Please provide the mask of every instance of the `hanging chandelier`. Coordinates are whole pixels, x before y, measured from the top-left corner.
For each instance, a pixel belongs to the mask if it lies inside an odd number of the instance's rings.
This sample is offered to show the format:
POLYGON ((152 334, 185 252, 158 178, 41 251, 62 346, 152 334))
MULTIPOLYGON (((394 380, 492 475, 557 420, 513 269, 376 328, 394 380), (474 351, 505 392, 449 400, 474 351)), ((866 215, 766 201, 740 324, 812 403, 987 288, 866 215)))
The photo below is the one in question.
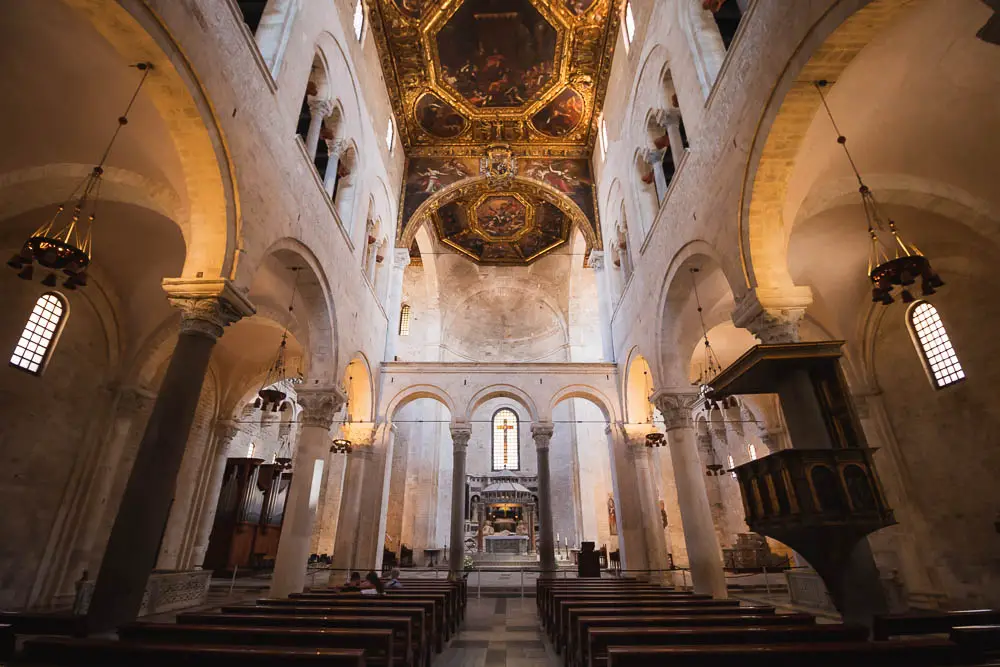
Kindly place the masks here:
POLYGON ((74 290, 87 285, 87 270, 91 262, 93 225, 96 219, 104 167, 120 131, 128 122, 128 116, 147 77, 153 67, 151 63, 139 63, 133 66, 143 73, 138 85, 123 114, 118 119, 118 125, 98 163, 86 178, 56 210, 53 216, 32 234, 18 253, 12 256, 7 265, 18 273, 18 277, 24 280, 31 280, 34 276, 34 264, 49 270, 41 282, 45 286, 54 288, 57 284, 57 272, 61 271, 66 277, 61 286, 68 290, 74 290), (72 209, 67 221, 63 214, 67 209, 72 209))
POLYGON ((843 148, 859 186, 859 192, 866 217, 871 244, 869 253, 868 274, 872 284, 872 302, 887 305, 894 303, 893 293, 898 286, 903 303, 911 303, 916 299, 909 288, 919 278, 921 282, 921 294, 928 297, 945 284, 931 266, 930 262, 915 245, 905 242, 899 232, 894 220, 883 215, 871 190, 864 182, 854 160, 847 147, 847 137, 841 133, 822 90, 829 84, 825 79, 814 83, 829 118, 838 136, 837 141, 843 148), (892 240, 885 240, 888 235, 892 240))
POLYGON ((351 441, 343 438, 339 438, 332 441, 332 445, 330 449, 330 453, 339 454, 347 454, 352 451, 353 445, 351 441))
POLYGON ((653 432, 645 435, 645 446, 649 448, 658 448, 664 446, 666 443, 666 439, 664 434, 659 432, 653 432))
POLYGON ((261 388, 258 392, 258 398, 254 406, 266 411, 278 412, 287 397, 285 389, 291 382, 287 376, 286 356, 289 328, 293 316, 294 302, 297 291, 298 277, 301 267, 292 267, 289 269, 295 273, 295 277, 290 304, 288 308, 288 319, 285 326, 274 362, 269 369, 261 388))
POLYGON ((716 402, 708 398, 711 388, 709 383, 722 371, 722 366, 709 340, 702 307, 699 296, 695 276, 701 269, 695 267, 689 268, 692 281, 692 286, 696 301, 698 315, 703 334, 704 353, 705 357, 704 365, 693 383, 699 387, 699 393, 705 401, 706 411, 718 407, 716 402))

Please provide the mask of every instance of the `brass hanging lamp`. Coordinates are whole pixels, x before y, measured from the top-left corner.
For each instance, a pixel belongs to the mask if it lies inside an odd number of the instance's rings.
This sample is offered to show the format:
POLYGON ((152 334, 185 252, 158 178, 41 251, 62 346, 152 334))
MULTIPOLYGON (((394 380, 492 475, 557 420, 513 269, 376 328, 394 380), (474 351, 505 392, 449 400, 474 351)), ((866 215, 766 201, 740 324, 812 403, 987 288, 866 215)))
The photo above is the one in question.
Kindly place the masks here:
POLYGON ((288 319, 285 326, 274 362, 269 369, 261 388, 258 392, 258 398, 254 405, 265 411, 278 412, 288 395, 284 389, 288 386, 286 359, 289 328, 293 315, 295 297, 297 292, 298 278, 301 267, 292 267, 289 269, 295 273, 295 277, 290 304, 288 308, 288 319))
POLYGON ((128 117, 141 89, 153 67, 151 63, 143 62, 133 66, 142 72, 142 76, 122 116, 118 117, 118 125, 98 163, 64 203, 58 206, 53 216, 34 232, 24 244, 19 252, 8 260, 7 265, 18 273, 19 279, 30 280, 34 278, 34 264, 49 270, 41 282, 48 287, 55 287, 57 283, 57 272, 61 271, 66 277, 61 286, 68 290, 74 290, 87 285, 87 271, 91 262, 92 244, 92 230, 96 217, 105 165, 121 129, 128 123, 128 117), (69 207, 72 211, 67 222, 63 214, 69 207))
POLYGON ((710 383, 722 370, 721 364, 708 338, 707 329, 704 318, 703 309, 697 287, 695 276, 701 269, 692 266, 689 270, 691 275, 693 292, 695 296, 698 315, 703 334, 703 339, 705 362, 698 376, 693 383, 699 387, 699 393, 705 400, 705 408, 708 410, 719 407, 716 402, 708 398, 708 394, 711 390, 710 383))
POLYGON ((843 148, 859 186, 859 192, 866 217, 871 244, 869 253, 868 274, 872 284, 872 301, 886 305, 894 303, 893 293, 898 286, 903 303, 911 303, 916 299, 909 288, 920 277, 922 296, 933 295, 945 283, 933 269, 930 262, 916 246, 904 241, 893 220, 883 215, 871 190, 864 182, 854 160, 847 147, 847 137, 841 133, 822 90, 829 85, 826 80, 819 80, 814 84, 827 114, 838 136, 837 141, 843 148))

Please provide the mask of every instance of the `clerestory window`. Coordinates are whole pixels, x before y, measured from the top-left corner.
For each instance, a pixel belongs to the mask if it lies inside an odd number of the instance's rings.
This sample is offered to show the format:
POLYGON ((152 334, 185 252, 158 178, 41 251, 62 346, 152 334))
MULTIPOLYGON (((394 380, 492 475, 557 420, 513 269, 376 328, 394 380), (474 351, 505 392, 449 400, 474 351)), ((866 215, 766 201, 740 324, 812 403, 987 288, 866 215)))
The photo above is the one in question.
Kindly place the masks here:
POLYGON ((52 291, 39 297, 19 338, 9 362, 11 366, 35 375, 41 375, 48 361, 65 321, 66 303, 62 296, 52 291))

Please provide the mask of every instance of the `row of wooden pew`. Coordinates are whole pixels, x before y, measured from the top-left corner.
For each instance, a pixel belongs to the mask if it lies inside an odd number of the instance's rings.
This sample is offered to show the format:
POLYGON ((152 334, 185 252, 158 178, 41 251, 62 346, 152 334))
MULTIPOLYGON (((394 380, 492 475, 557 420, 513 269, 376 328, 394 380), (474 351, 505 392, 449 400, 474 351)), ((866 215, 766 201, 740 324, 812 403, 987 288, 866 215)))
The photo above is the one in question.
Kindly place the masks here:
MULTIPOLYGON (((465 581, 403 580, 403 588, 385 590, 385 595, 373 596, 329 590, 314 591, 280 599, 264 598, 252 604, 222 606, 218 611, 179 613, 174 623, 134 622, 118 628, 118 639, 37 636, 25 639, 13 662, 59 666, 164 666, 180 664, 210 667, 276 667, 286 665, 321 665, 325 667, 430 667, 433 658, 457 630, 465 615, 467 592, 465 581)), ((0 646, 4 634, 0 627, 0 646)))
POLYGON ((993 617, 973 614, 949 621, 939 614, 936 622, 924 615, 913 625, 901 618, 884 617, 875 629, 888 641, 869 641, 868 627, 835 623, 818 624, 812 614, 778 614, 773 606, 750 606, 735 600, 721 600, 629 579, 539 580, 536 599, 543 627, 567 667, 728 667, 820 667, 831 666, 874 667, 985 664, 997 633, 988 629, 955 627, 961 623, 988 621, 993 617), (951 633, 947 636, 898 639, 897 634, 925 634, 929 631, 951 633))

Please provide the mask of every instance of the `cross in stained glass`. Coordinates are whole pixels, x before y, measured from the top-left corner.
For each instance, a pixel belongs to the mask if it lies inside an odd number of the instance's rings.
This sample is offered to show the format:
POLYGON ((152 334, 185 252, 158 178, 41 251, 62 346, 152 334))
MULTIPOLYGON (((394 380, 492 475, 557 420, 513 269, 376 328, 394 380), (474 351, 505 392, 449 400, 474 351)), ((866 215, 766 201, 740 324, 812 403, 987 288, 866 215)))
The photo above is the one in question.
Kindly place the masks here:
POLYGON ((503 463, 504 469, 508 469, 509 458, 508 455, 508 431, 515 428, 512 424, 511 426, 505 418, 501 426, 496 427, 503 432, 503 463))

